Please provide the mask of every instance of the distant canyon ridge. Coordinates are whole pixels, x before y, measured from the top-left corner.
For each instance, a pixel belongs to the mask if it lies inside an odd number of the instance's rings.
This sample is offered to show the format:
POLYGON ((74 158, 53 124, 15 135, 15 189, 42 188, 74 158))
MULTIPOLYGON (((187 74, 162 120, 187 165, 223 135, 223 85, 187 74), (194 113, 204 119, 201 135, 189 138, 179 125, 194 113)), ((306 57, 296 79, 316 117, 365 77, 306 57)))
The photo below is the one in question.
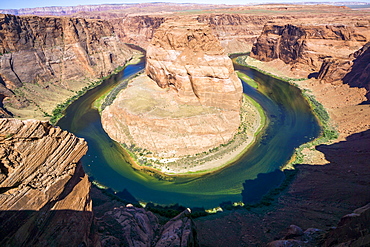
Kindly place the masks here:
MULTIPOLYGON (((113 72, 115 68, 126 63, 137 51, 123 43, 134 44, 146 49, 156 29, 167 20, 175 20, 181 17, 172 13, 166 5, 158 8, 156 13, 140 14, 145 8, 140 11, 118 17, 115 11, 91 12, 79 12, 70 17, 15 16, 7 14, 0 16, 1 33, 0 53, 3 54, 0 59, 0 104, 2 116, 32 117, 46 120, 56 106, 96 80, 113 72)), ((305 59, 306 68, 300 72, 306 77, 311 73, 319 73, 320 67, 326 58, 326 69, 330 63, 330 71, 334 71, 333 67, 356 59, 353 54, 364 46, 368 41, 368 23, 365 15, 361 12, 355 12, 343 7, 329 6, 332 16, 326 16, 321 13, 326 9, 318 5, 306 6, 294 5, 288 6, 272 5, 264 7, 264 13, 261 6, 237 7, 225 10, 218 9, 210 13, 206 11, 188 11, 184 16, 194 18, 199 22, 209 25, 227 53, 245 52, 250 50, 266 24, 276 30, 274 34, 278 37, 285 24, 300 26, 311 25, 311 33, 324 31, 322 35, 317 34, 310 39, 311 44, 302 39, 302 32, 298 35, 302 45, 293 44, 288 53, 294 55, 288 60, 280 56, 285 63, 296 62, 302 64, 305 59), (309 15, 300 14, 303 8, 309 15), (323 45, 329 36, 330 44, 323 45), (331 50, 338 52, 333 56, 331 50), (312 45, 320 48, 311 49, 312 45), (332 34, 328 36, 328 29, 332 34), (305 52, 306 48, 312 51, 305 52), (329 49, 321 49, 325 46, 329 49)), ((288 46, 289 42, 275 44, 275 40, 268 47, 262 48, 258 44, 255 49, 261 58, 269 55, 260 55, 264 52, 277 54, 279 46, 288 46)), ((334 80, 340 80, 338 73, 334 73, 334 80)), ((322 71, 319 78, 323 78, 327 72, 322 71)), ((272 55, 270 59, 274 59, 277 55, 272 55)))

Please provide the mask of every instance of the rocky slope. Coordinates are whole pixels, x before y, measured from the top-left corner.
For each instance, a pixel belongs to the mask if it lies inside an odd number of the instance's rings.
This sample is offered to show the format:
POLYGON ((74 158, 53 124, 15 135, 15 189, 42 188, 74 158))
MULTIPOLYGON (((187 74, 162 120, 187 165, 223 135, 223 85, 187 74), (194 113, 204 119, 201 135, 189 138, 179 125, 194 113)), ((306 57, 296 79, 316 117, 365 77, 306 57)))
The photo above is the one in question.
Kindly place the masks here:
POLYGON ((301 26, 289 25, 282 26, 274 25, 266 25, 261 35, 253 47, 251 56, 259 60, 267 62, 278 59, 291 66, 292 72, 307 78, 317 78, 322 81, 336 84, 346 83, 353 87, 364 87, 369 91, 367 66, 369 65, 367 48, 370 37, 370 29, 368 26, 324 25, 299 25, 301 26))
POLYGON ((117 18, 109 20, 118 36, 121 40, 127 43, 131 44, 135 44, 145 49, 146 49, 150 42, 153 37, 155 31, 168 17, 164 16, 148 15, 136 15, 132 16, 128 16, 124 18, 117 18))
MULTIPOLYGON (((160 223, 158 218, 152 213, 142 208, 136 208, 131 205, 116 207, 112 207, 112 198, 107 199, 109 206, 104 208, 104 213, 98 212, 98 218, 94 217, 91 196, 90 183, 79 162, 80 158, 87 152, 87 145, 84 140, 45 122, 34 120, 19 120, 1 118, 0 124, 0 219, 2 223, 0 243, 1 246, 145 246, 198 246, 194 223, 191 219, 189 209, 174 218, 160 223)), ((101 198, 95 198, 98 206, 101 198)))
POLYGON ((87 152, 87 146, 85 141, 47 123, 34 120, 28 120, 4 119, 0 120, 0 194, 0 217, 2 224, 0 232, 0 246, 14 246, 79 245, 92 246, 94 239, 90 239, 90 228, 93 220, 91 199, 89 194, 90 190, 90 184, 78 161, 87 152))
POLYGON ((0 43, 0 94, 4 101, 4 107, 15 115, 23 117, 36 117, 40 118, 46 113, 50 114, 53 108, 84 87, 101 77, 108 75, 116 68, 124 64, 133 55, 133 50, 121 42, 115 33, 113 27, 106 21, 97 21, 73 18, 43 17, 32 16, 26 17, 20 17, 9 15, 0 15, 1 36, 0 43))
POLYGON ((367 43, 360 49, 352 54, 351 53, 347 59, 340 59, 326 58, 323 62, 317 76, 318 79, 325 82, 336 83, 344 83, 349 85, 352 87, 365 88, 367 91, 367 99, 370 100, 370 51, 368 48, 370 47, 370 43, 367 43))
POLYGON ((102 114, 102 122, 105 130, 114 139, 129 146, 135 145, 153 152, 164 157, 179 156, 203 152, 231 140, 238 129, 240 122, 239 114, 241 103, 242 90, 241 83, 234 72, 231 60, 227 56, 218 41, 206 25, 195 22, 180 23, 171 22, 163 24, 157 31, 147 51, 147 58, 146 73, 148 77, 142 76, 133 81, 130 86, 119 94, 113 104, 105 109, 102 114))
POLYGON ((286 229, 283 239, 270 242, 266 247, 295 246, 307 247, 316 246, 348 246, 355 247, 370 246, 370 204, 366 205, 357 209, 353 212, 342 217, 336 226, 327 231, 315 228, 310 228, 304 231, 299 227, 295 225, 290 225, 290 227, 286 229))
POLYGON ((221 44, 225 49, 227 53, 232 53, 245 52, 250 51, 252 45, 260 34, 263 27, 267 22, 271 22, 275 21, 278 22, 285 21, 292 18, 285 16, 255 15, 231 14, 221 13, 217 14, 213 13, 214 14, 204 14, 197 16, 197 20, 202 23, 210 25, 221 44))
POLYGON ((129 204, 128 205, 119 207, 105 213, 102 217, 98 218, 97 222, 99 225, 101 242, 103 246, 130 246, 134 247, 139 246, 153 246, 157 247, 172 246, 198 246, 195 226, 190 216, 190 209, 188 209, 171 219, 163 225, 160 225, 157 217, 153 213, 142 208, 137 208, 129 204))
POLYGON ((370 29, 367 27, 358 27, 342 25, 335 25, 331 24, 325 25, 288 25, 283 26, 277 25, 266 25, 257 41, 254 45, 252 51, 252 56, 262 61, 268 62, 278 58, 288 64, 292 64, 294 69, 302 69, 307 71, 318 72, 322 63, 322 59, 330 57, 333 58, 346 58, 352 53, 362 47, 370 38, 370 29))
POLYGON ((197 21, 191 22, 181 21, 183 22, 167 22, 161 25, 161 28, 157 30, 151 44, 147 49, 147 54, 146 73, 152 79, 162 88, 172 88, 177 92, 180 99, 193 104, 198 102, 202 105, 234 110, 239 111, 241 100, 241 83, 234 72, 232 63, 225 53, 218 40, 212 33, 211 29, 206 24, 201 24, 197 21))

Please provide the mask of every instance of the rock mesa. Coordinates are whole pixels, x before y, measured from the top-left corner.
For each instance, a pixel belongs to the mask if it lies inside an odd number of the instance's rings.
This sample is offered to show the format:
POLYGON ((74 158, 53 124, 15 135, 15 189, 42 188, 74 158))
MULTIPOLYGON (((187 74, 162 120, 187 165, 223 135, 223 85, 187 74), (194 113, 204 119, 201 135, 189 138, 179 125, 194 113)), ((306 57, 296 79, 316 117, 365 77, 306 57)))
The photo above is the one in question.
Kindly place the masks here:
POLYGON ((219 42, 207 25, 196 22, 171 22, 163 23, 156 32, 152 41, 147 50, 146 76, 141 76, 130 83, 127 89, 121 92, 113 103, 102 112, 102 121, 104 128, 111 138, 128 145, 136 145, 151 151, 163 157, 178 156, 200 153, 230 141, 238 129, 240 122, 239 116, 241 103, 242 89, 241 83, 234 72, 232 62, 225 53, 219 42))

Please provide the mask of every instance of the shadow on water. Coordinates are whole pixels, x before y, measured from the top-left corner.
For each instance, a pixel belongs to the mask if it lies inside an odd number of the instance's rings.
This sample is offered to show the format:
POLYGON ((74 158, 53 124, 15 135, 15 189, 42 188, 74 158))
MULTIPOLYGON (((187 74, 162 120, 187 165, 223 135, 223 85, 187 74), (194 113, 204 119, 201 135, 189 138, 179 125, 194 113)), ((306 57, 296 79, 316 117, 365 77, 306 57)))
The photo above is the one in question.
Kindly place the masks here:
POLYGON ((95 99, 99 98, 104 93, 109 91, 121 81, 143 68, 144 63, 128 66, 123 72, 108 80, 102 85, 90 91, 75 102, 67 109, 66 116, 58 123, 61 127, 74 133, 78 136, 85 138, 89 146, 88 154, 82 158, 85 171, 103 185, 118 191, 126 190, 139 201, 151 202, 166 205, 178 203, 185 206, 210 208, 217 206, 222 202, 229 201, 242 201, 242 192, 252 191, 258 197, 261 190, 248 189, 245 182, 251 180, 261 180, 258 174, 267 174, 272 173, 286 163, 292 155, 296 147, 316 137, 319 133, 320 129, 307 103, 298 89, 286 83, 244 67, 237 69, 259 82, 259 89, 257 90, 243 83, 243 91, 258 102, 262 107, 270 121, 268 126, 252 147, 245 153, 241 159, 234 164, 214 173, 202 176, 198 175, 183 177, 176 177, 170 181, 161 180, 146 173, 134 170, 125 160, 125 155, 121 145, 111 140, 102 127, 99 113, 91 107, 95 99))
POLYGON ((264 173, 258 174, 256 179, 246 180, 243 184, 244 189, 243 190, 241 194, 242 194, 243 203, 247 204, 248 203, 255 203, 262 199, 263 196, 273 188, 277 187, 281 184, 285 177, 284 172, 280 171, 278 169, 274 171, 269 173, 264 173))

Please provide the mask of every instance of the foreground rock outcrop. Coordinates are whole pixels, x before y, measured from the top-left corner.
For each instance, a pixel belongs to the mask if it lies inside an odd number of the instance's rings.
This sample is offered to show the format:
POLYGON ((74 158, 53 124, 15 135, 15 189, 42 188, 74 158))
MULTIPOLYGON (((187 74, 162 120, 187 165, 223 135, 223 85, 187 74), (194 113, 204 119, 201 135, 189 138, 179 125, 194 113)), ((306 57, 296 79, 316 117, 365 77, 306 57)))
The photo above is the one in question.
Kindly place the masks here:
POLYGON ((78 162, 87 150, 86 142, 82 139, 76 137, 72 134, 52 126, 46 122, 32 120, 0 119, 0 219, 2 226, 0 230, 0 246, 7 246, 77 246, 81 244, 91 246, 94 241, 90 236, 90 229, 93 220, 91 199, 89 194, 90 190, 90 183, 81 166, 78 162))
POLYGON ((147 50, 146 76, 141 76, 130 83, 127 89, 121 92, 113 103, 102 112, 102 121, 104 128, 111 138, 129 146, 134 145, 149 150, 162 157, 172 157, 200 153, 230 141, 238 130, 240 123, 240 111, 242 92, 242 86, 233 69, 232 62, 227 56, 209 27, 196 21, 186 22, 169 22, 161 25, 147 50))
POLYGON ((1 35, 0 48, 0 99, 4 99, 4 107, 16 116, 26 117, 41 118, 46 114, 50 114, 57 104, 61 103, 84 87, 102 77, 110 74, 118 67, 123 65, 136 52, 120 41, 111 24, 106 21, 98 20, 87 20, 79 18, 27 16, 22 17, 0 14, 1 35))
POLYGON ((171 219, 165 225, 160 225, 157 217, 153 213, 142 208, 137 208, 129 204, 125 207, 115 208, 111 211, 106 212, 102 217, 98 219, 99 229, 101 241, 103 246, 131 246, 129 247, 146 246, 148 247, 153 246, 157 247, 172 246, 186 246, 188 247, 199 246, 196 235, 196 231, 194 223, 190 217, 190 210, 188 209, 171 219))
POLYGON ((304 231, 299 227, 295 225, 290 225, 285 231, 285 235, 282 239, 273 241, 267 244, 267 247, 301 247, 322 246, 326 247, 333 246, 342 246, 361 247, 370 245, 370 204, 369 204, 357 209, 352 213, 346 215, 341 218, 339 223, 334 227, 327 231, 314 228, 310 228, 304 231))

